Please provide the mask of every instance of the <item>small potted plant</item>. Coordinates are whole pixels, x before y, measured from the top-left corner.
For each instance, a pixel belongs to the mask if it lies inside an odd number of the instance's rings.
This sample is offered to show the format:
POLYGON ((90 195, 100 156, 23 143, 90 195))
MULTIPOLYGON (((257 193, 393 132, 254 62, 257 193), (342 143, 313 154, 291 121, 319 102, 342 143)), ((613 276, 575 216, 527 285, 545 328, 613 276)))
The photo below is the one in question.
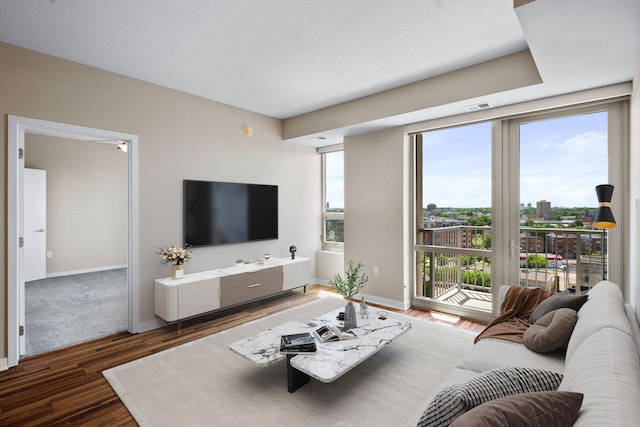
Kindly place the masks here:
POLYGON ((366 286, 369 277, 364 273, 360 272, 364 264, 361 262, 355 263, 350 259, 347 271, 346 270, 344 279, 340 274, 336 274, 328 283, 335 288, 338 293, 348 300, 345 310, 345 315, 344 326, 349 329, 357 327, 357 324, 355 308, 352 301, 353 296, 366 286))
POLYGON ((159 247, 155 253, 161 256, 161 263, 165 264, 172 263, 172 279, 176 280, 182 278, 184 274, 183 265, 191 259, 192 252, 189 244, 184 244, 183 247, 177 247, 173 245, 170 245, 166 247, 159 247))

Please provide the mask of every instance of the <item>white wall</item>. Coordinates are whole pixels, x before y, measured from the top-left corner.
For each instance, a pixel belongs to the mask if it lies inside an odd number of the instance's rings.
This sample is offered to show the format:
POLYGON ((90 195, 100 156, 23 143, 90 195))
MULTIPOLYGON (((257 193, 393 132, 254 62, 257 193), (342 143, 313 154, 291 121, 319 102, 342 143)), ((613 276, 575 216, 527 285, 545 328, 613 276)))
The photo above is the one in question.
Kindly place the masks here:
POLYGON ((407 225, 409 215, 407 199, 408 159, 404 131, 401 127, 372 133, 345 138, 344 145, 345 193, 345 232, 344 261, 346 265, 351 260, 365 263, 364 271, 369 277, 368 284, 363 291, 370 301, 395 307, 406 308, 410 305, 408 263, 409 235, 407 225), (379 275, 373 275, 373 266, 379 266, 379 275))
POLYGON ((321 250, 316 253, 316 278, 318 283, 326 284, 337 274, 343 275, 345 271, 344 254, 343 252, 337 252, 333 251, 321 250))

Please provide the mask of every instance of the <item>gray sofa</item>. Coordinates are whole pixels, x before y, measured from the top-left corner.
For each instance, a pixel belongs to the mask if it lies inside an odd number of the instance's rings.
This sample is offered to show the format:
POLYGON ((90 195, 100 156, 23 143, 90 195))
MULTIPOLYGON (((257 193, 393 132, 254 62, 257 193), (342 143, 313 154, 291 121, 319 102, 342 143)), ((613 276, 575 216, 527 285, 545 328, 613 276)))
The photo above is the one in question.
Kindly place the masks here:
MULTIPOLYGON (((537 368, 562 374, 558 391, 577 392, 584 395, 575 426, 640 426, 640 329, 632 308, 624 303, 619 287, 614 283, 603 281, 594 286, 588 293, 588 300, 578 311, 575 326, 566 347, 566 352, 538 353, 530 350, 523 344, 517 344, 498 339, 481 339, 441 386, 465 383, 475 377, 490 370, 507 367, 520 367, 537 368)), ((504 297, 504 286, 500 291, 504 297)), ((429 396, 428 403, 435 396, 429 396)))

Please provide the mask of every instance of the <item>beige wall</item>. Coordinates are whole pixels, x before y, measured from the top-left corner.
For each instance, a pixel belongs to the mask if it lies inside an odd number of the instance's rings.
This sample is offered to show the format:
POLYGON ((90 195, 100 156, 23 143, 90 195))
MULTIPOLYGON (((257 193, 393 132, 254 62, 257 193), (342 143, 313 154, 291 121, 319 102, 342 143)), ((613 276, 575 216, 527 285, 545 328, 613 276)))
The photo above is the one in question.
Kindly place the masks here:
POLYGON ((627 296, 634 307, 637 318, 640 320, 640 249, 639 245, 640 239, 640 132, 640 65, 639 63, 633 82, 633 90, 630 105, 630 138, 631 142, 630 147, 630 201, 629 205, 630 213, 630 226, 629 235, 630 237, 629 262, 625 264, 629 267, 629 285, 630 295, 627 296))
MULTIPOLYGON (((313 149, 284 142, 281 135, 281 121, 251 112, 8 45, 0 43, 0 111, 4 117, 0 124, 0 130, 5 148, 0 151, 0 182, 6 207, 7 115, 15 115, 134 134, 139 136, 139 194, 140 238, 139 299, 140 321, 143 327, 155 325, 153 286, 154 279, 170 275, 169 267, 161 265, 154 251, 158 246, 182 242, 182 180, 186 178, 274 184, 279 186, 280 236, 278 240, 198 249, 194 250, 193 259, 186 267, 186 273, 232 264, 236 258, 258 259, 267 251, 273 255, 288 256, 288 247, 294 243, 298 249, 297 256, 312 258, 312 275, 315 271, 314 254, 320 247, 321 220, 320 205, 320 158, 313 149), (249 124, 256 130, 252 137, 243 136, 243 126, 249 124)), ((0 231, 0 237, 4 243, 0 249, 0 270, 3 283, 0 295, 0 357, 6 356, 7 275, 6 270, 6 208, 0 214, 4 226, 0 231)))
POLYGON ((542 81, 530 51, 527 50, 433 77, 400 87, 284 120, 283 126, 285 139, 291 139, 312 134, 318 134, 354 124, 362 124, 395 116, 394 123, 402 123, 403 116, 408 117, 414 112, 431 107, 453 103, 464 100, 538 84, 542 81))
POLYGON ((406 222, 409 218, 406 197, 406 181, 409 175, 407 168, 407 145, 402 127, 346 138, 344 142, 345 196, 345 234, 344 261, 346 266, 350 260, 365 263, 364 271, 370 278, 363 292, 372 301, 396 307, 405 307, 409 304, 408 291, 410 285, 406 270, 407 252, 409 245, 409 234, 406 230, 406 222), (373 275, 373 266, 379 266, 379 275, 373 275))
POLYGON ((127 155, 113 144, 97 142, 85 142, 41 135, 27 134, 25 138, 25 167, 47 171, 47 250, 53 254, 47 261, 47 275, 82 272, 127 264, 127 182, 128 178, 127 155))

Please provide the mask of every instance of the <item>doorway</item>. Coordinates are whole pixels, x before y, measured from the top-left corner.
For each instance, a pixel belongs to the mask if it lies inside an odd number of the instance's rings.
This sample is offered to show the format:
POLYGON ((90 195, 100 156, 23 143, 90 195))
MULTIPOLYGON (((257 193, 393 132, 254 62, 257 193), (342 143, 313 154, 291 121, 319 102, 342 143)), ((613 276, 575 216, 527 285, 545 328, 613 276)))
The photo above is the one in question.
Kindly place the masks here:
POLYGON ((127 154, 112 144, 101 142, 89 142, 28 133, 25 138, 24 201, 25 340, 26 350, 23 357, 29 357, 125 331, 127 324, 126 248, 127 238, 127 154))
POLYGON ((127 148, 127 217, 126 259, 128 296, 127 307, 127 330, 132 333, 139 332, 138 293, 138 215, 137 148, 138 140, 137 135, 14 116, 9 116, 8 141, 8 242, 8 305, 7 337, 8 347, 8 367, 16 366, 24 349, 25 276, 24 269, 24 196, 25 134, 45 135, 86 142, 93 141, 111 145, 115 148, 119 143, 126 142, 127 148))

